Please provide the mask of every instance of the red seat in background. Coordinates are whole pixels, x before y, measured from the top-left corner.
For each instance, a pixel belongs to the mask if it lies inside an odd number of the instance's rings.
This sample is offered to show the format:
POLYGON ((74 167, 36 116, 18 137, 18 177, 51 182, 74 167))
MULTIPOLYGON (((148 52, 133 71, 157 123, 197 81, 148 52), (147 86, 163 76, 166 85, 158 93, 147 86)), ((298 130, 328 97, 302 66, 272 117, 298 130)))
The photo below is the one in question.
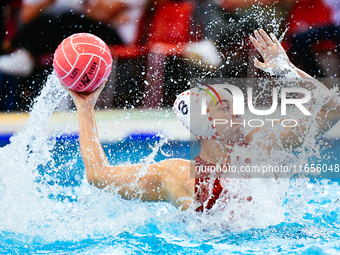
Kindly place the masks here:
MULTIPOLYGON (((297 1, 294 5, 289 15, 290 16, 287 21, 288 25, 288 30, 285 38, 289 38, 295 34, 306 31, 310 30, 311 28, 315 28, 329 25, 332 21, 331 20, 331 11, 328 6, 324 4, 323 0, 307 0, 303 1, 297 1)), ((336 46, 334 42, 325 40, 319 42, 315 44, 313 49, 316 51, 322 51, 332 49, 336 46)), ((289 49, 289 41, 285 40, 283 43, 284 48, 287 50, 289 49)))

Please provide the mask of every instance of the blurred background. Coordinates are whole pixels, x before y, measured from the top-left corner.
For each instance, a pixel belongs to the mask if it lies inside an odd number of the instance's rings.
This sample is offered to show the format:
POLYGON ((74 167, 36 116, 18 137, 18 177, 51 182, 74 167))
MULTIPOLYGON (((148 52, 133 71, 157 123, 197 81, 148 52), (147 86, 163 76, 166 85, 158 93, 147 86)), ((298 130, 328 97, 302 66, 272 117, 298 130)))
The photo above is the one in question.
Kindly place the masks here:
MULTIPOLYGON (((52 64, 53 54, 59 43, 69 35, 79 32, 90 32, 100 37, 110 46, 114 61, 112 72, 108 83, 97 105, 97 109, 156 108, 171 108, 177 94, 189 88, 188 81, 193 78, 240 78, 265 76, 265 74, 253 68, 253 58, 257 56, 248 39, 254 29, 262 28, 281 37, 284 46, 294 64, 313 76, 320 78, 339 76, 339 56, 337 48, 340 43, 340 3, 335 0, 273 0, 255 1, 232 0, 80 0, 2 0, 0 16, 0 110, 4 112, 28 112, 32 104, 33 100, 40 92, 48 75, 53 71, 52 64)), ((62 103, 60 107, 66 110, 73 108, 72 101, 62 103)))

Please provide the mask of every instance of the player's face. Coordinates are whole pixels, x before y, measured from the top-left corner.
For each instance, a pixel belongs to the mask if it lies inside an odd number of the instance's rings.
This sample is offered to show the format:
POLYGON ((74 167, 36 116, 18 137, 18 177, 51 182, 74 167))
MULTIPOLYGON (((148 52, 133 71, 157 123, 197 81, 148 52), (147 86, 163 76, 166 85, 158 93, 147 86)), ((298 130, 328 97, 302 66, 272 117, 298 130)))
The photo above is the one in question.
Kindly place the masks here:
POLYGON ((218 101, 216 105, 212 99, 208 106, 212 119, 218 119, 222 121, 217 121, 215 126, 217 131, 220 135, 223 138, 229 142, 233 142, 238 141, 243 138, 244 134, 243 127, 243 119, 240 115, 232 115, 233 109, 233 99, 231 93, 223 93, 223 96, 221 96, 221 102, 218 101), (224 122, 221 120, 226 120, 226 124, 217 124, 224 122), (237 123, 242 123, 242 124, 235 124, 237 123))

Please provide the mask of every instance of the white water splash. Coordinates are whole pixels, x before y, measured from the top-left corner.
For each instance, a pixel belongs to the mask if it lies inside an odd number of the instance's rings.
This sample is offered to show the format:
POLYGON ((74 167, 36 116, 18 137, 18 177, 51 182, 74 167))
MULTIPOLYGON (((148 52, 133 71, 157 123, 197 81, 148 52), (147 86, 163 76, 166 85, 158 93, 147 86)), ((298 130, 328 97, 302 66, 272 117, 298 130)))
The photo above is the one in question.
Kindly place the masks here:
MULTIPOLYGON (((37 169, 39 165, 44 165, 51 161, 51 154, 55 141, 50 139, 50 135, 47 131, 46 125, 59 101, 67 95, 55 75, 51 75, 37 100, 30 114, 30 120, 26 128, 20 133, 11 139, 11 144, 0 149, 0 214, 2 218, 0 225, 0 230, 40 238, 42 242, 52 242, 58 240, 77 240, 112 235, 117 235, 124 231, 132 231, 139 226, 143 226, 152 221, 157 222, 161 237, 171 243, 190 241, 190 236, 199 236, 205 234, 211 236, 222 233, 226 228, 232 230, 243 230, 251 228, 263 228, 287 220, 285 214, 289 214, 288 220, 294 222, 301 222, 306 212, 313 213, 317 210, 308 204, 314 194, 310 190, 317 193, 321 186, 309 184, 307 179, 298 179, 292 183, 289 179, 281 179, 277 182, 273 179, 252 179, 240 181, 236 179, 228 184, 230 191, 246 196, 251 195, 254 199, 249 203, 239 203, 238 199, 231 199, 227 210, 218 212, 213 215, 204 215, 200 216, 191 210, 184 212, 177 211, 172 205, 161 203, 142 203, 138 201, 124 201, 117 196, 100 190, 90 185, 85 181, 78 187, 70 188, 53 185, 40 184, 36 182, 38 175, 37 169), (62 193, 72 194, 77 197, 77 202, 60 201, 48 198, 50 194, 58 195, 62 193), (283 204, 283 199, 290 200, 285 207, 283 204), (230 221, 232 211, 234 212, 232 221, 230 221)), ((304 161, 311 153, 300 158, 288 153, 289 160, 299 160, 304 161)), ((154 154, 166 140, 162 141, 146 161, 150 163, 154 160, 154 154)), ((306 140, 305 149, 310 146, 315 147, 315 138, 306 140)), ((273 28, 277 28, 277 19, 273 19, 273 28)), ((274 153, 271 161, 277 163, 274 153)), ((260 19, 261 12, 254 15, 260 19)), ((146 171, 141 171, 140 176, 144 175, 146 171)))
POLYGON ((41 221, 44 217, 44 206, 50 202, 43 198, 37 190, 37 186, 35 182, 37 175, 37 169, 39 165, 47 163, 51 158, 50 150, 54 147, 54 141, 51 141, 47 131, 46 126, 53 112, 59 101, 66 96, 66 92, 61 86, 56 76, 53 75, 48 78, 46 85, 37 99, 31 112, 29 121, 24 130, 10 139, 10 144, 5 147, 0 149, 0 160, 1 168, 0 177, 2 190, 0 199, 1 203, 0 208, 0 213, 5 220, 1 221, 0 225, 0 229, 10 229, 16 232, 26 232, 29 226, 32 221, 41 221))
MULTIPOLYGON (((108 236, 115 236, 125 231, 130 231, 139 226, 147 224, 154 217, 162 217, 162 214, 155 216, 155 212, 159 210, 167 212, 175 210, 174 206, 158 204, 151 205, 142 203, 138 200, 128 201, 121 199, 118 195, 98 189, 90 184, 84 179, 80 186, 70 187, 47 183, 47 181, 36 181, 43 179, 38 172, 39 166, 50 165, 49 172, 68 171, 77 161, 68 162, 62 167, 54 167, 58 164, 53 159, 53 150, 56 140, 52 139, 47 127, 54 110, 60 101, 69 94, 62 88, 57 77, 53 73, 48 79, 40 95, 36 100, 30 114, 30 119, 24 130, 11 138, 10 144, 0 149, 0 214, 2 218, 0 225, 0 231, 14 232, 21 241, 29 243, 33 242, 46 243, 67 240, 78 240, 108 236), (66 195, 75 198, 72 203, 67 199, 62 200, 54 198, 66 195)), ((146 164, 152 163, 157 152, 167 140, 163 137, 159 143, 153 148, 153 153, 144 160, 146 164)), ((145 168, 137 175, 142 176, 146 174, 145 168)), ((72 154, 72 157, 80 156, 72 154)), ((51 180, 52 176, 47 176, 51 180)))
MULTIPOLYGON (((115 211, 112 205, 118 206, 124 210, 124 206, 120 206, 121 201, 110 194, 101 191, 84 182, 80 186, 71 188, 54 185, 49 185, 45 182, 37 182, 39 176, 38 167, 49 163, 53 166, 52 151, 56 139, 51 139, 50 134, 46 128, 54 110, 60 101, 68 95, 61 85, 57 77, 53 73, 48 79, 40 95, 36 100, 30 114, 30 119, 24 130, 11 138, 10 144, 0 149, 0 163, 1 167, 0 178, 0 213, 3 219, 0 224, 0 231, 9 231, 27 236, 41 236, 41 242, 52 242, 58 240, 69 240, 83 238, 109 231, 119 234, 126 221, 109 220, 109 216, 115 211), (80 202, 74 203, 49 198, 50 194, 56 197, 62 194, 73 194, 80 202)), ((61 170, 56 168, 51 170, 57 172, 61 170)), ((68 171, 65 167, 62 171, 68 171)), ((131 219, 132 225, 135 220, 131 219)))

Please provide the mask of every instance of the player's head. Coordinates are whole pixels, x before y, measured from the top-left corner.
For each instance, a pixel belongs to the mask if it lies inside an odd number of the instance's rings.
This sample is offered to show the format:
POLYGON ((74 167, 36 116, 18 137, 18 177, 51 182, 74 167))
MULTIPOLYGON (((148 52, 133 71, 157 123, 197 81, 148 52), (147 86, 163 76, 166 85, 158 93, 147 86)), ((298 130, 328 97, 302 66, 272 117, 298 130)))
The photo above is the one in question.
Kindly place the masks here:
POLYGON ((174 104, 174 110, 177 117, 195 136, 197 140, 214 139, 226 140, 228 142, 234 142, 243 139, 243 125, 239 124, 233 125, 231 127, 231 122, 236 123, 241 123, 243 120, 240 115, 233 115, 233 97, 227 90, 215 85, 205 85, 196 87, 179 94, 174 104))

